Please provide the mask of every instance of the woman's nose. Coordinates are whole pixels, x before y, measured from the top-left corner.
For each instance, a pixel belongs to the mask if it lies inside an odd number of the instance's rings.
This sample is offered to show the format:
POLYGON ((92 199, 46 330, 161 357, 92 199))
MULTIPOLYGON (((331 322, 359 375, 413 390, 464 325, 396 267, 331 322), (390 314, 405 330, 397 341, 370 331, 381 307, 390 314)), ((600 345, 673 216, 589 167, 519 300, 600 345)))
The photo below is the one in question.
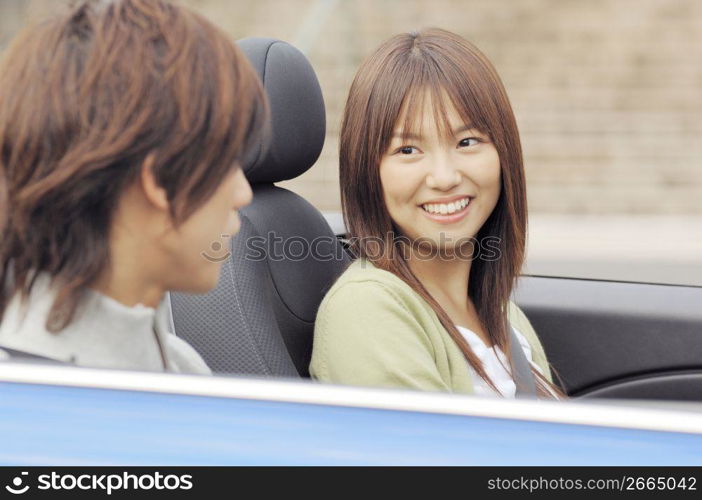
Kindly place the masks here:
POLYGON ((448 157, 442 155, 434 158, 431 169, 427 175, 426 179, 426 183, 429 188, 445 191, 449 190, 460 184, 461 180, 460 172, 452 166, 452 163, 448 157))

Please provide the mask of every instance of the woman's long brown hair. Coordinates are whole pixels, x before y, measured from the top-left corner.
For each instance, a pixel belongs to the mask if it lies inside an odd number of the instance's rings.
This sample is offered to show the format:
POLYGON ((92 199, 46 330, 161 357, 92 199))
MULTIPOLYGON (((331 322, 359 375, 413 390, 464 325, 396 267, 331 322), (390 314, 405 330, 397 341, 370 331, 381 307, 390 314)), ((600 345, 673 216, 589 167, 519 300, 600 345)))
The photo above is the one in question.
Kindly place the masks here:
POLYGON ((39 273, 48 273, 58 291, 46 324, 50 331, 62 330, 71 320, 84 289, 96 280, 109 263, 108 235, 115 206, 126 186, 135 181, 147 156, 154 160, 152 168, 158 183, 166 189, 174 222, 181 223, 214 193, 220 181, 253 149, 257 147, 266 122, 267 106, 260 81, 244 55, 221 31, 200 16, 164 0, 115 0, 107 2, 85 1, 57 16, 25 30, 5 53, 0 70, 0 319, 11 297, 20 292, 26 299, 39 273))
MULTIPOLYGON (((473 369, 492 387, 496 389, 479 360, 441 305, 434 299, 411 270, 405 257, 405 247, 385 205, 379 171, 380 161, 387 150, 402 109, 406 109, 405 123, 401 124, 405 134, 412 130, 422 105, 422 97, 428 91, 434 105, 436 125, 448 131, 447 106, 453 106, 463 120, 489 136, 499 154, 501 169, 501 192, 496 207, 476 236, 478 241, 487 236, 499 237, 501 257, 496 260, 476 259, 472 263, 467 294, 474 303, 481 323, 495 346, 501 348, 510 360, 510 337, 507 327, 507 305, 524 260, 527 219, 527 203, 522 153, 517 126, 509 100, 499 77, 489 60, 474 46, 455 34, 439 29, 429 29, 416 33, 397 35, 384 43, 362 64, 352 84, 346 105, 340 134, 340 175, 342 210, 354 254, 401 278, 430 305, 473 369), (370 241, 376 245, 371 252, 365 243, 370 241)), ((549 390, 563 394, 541 374, 533 369, 539 396, 549 397, 549 390)))

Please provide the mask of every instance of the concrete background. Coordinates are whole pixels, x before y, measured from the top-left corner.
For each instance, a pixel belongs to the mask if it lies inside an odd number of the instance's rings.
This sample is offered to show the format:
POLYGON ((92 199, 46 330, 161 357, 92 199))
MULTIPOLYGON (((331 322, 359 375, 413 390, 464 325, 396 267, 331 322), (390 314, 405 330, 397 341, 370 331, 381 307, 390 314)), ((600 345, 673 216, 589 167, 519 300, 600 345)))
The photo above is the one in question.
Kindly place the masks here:
MULTIPOLYGON (((337 135, 346 93, 358 64, 383 40, 396 33, 433 25, 454 31, 476 43, 495 64, 510 95, 519 125, 525 154, 531 223, 529 261, 526 272, 702 285, 702 28, 702 0, 319 0, 187 0, 182 2, 208 17, 234 37, 267 36, 288 40, 306 53, 318 73, 327 106, 328 136, 318 164, 300 178, 280 184, 300 194, 324 211, 339 211, 337 135)), ((45 15, 62 2, 55 0, 0 0, 0 47, 8 41, 22 24, 45 15)))

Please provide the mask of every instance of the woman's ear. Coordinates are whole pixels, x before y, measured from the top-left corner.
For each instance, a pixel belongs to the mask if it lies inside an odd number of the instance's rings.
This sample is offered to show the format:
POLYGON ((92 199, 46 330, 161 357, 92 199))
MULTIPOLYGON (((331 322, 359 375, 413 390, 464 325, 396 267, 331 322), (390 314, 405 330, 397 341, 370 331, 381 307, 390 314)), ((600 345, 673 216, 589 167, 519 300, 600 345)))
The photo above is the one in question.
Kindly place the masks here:
POLYGON ((155 161, 155 157, 154 153, 150 153, 145 159, 141 167, 140 176, 140 180, 143 192, 148 202, 156 208, 163 211, 168 211, 170 207, 166 190, 158 184, 154 173, 153 168, 155 161))

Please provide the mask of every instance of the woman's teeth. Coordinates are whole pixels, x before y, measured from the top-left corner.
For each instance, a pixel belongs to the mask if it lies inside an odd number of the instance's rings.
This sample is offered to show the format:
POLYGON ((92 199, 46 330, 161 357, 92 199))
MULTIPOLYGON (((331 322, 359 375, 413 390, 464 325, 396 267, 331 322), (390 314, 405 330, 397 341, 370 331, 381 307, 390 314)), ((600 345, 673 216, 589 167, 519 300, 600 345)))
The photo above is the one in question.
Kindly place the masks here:
POLYGON ((425 204, 421 207, 426 211, 433 214, 439 214, 443 215, 452 214, 465 208, 470 202, 470 198, 464 198, 464 199, 454 202, 446 204, 425 204))

